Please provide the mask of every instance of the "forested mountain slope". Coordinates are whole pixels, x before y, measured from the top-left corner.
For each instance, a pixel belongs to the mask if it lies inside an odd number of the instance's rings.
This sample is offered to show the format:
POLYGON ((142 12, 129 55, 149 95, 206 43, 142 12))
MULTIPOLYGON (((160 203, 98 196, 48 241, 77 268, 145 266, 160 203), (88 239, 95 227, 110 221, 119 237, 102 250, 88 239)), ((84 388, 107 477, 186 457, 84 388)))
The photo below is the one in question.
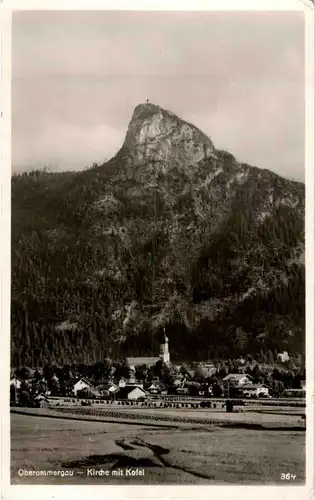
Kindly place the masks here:
POLYGON ((51 173, 39 171, 12 177, 12 361, 14 365, 24 364, 37 365, 45 362, 94 361, 106 356, 121 357, 126 355, 157 354, 161 331, 164 326, 170 339, 172 359, 196 359, 238 355, 262 350, 286 348, 295 353, 304 351, 304 219, 305 201, 303 184, 287 180, 271 172, 240 163, 229 153, 217 150, 210 139, 195 127, 159 106, 148 104, 135 107, 122 148, 109 162, 78 173, 51 173))

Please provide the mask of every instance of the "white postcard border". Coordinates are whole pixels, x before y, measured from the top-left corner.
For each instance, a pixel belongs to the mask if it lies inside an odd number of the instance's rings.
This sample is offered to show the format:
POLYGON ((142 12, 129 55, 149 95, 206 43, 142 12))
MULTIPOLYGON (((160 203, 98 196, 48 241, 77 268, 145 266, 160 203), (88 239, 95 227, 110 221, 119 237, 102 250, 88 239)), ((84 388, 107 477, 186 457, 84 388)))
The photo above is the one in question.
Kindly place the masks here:
POLYGON ((0 161, 1 199, 0 223, 1 311, 1 416, 1 455, 2 461, 1 490, 4 500, 31 498, 33 500, 68 498, 85 499, 87 495, 93 494, 94 500, 107 498, 114 499, 122 498, 137 499, 174 498, 189 499, 213 498, 228 499, 298 499, 313 498, 314 452, 314 212, 314 36, 314 5, 307 0, 157 0, 79 0, 75 2, 70 0, 3 0, 1 7, 1 108, 3 114, 0 123, 1 144, 0 149, 0 161), (306 41, 305 72, 305 162, 306 200, 306 296, 306 344, 307 388, 307 453, 306 482, 305 486, 191 486, 187 485, 169 486, 88 486, 11 486, 9 473, 10 461, 9 387, 10 359, 10 279, 11 173, 10 129, 11 95, 11 10, 82 10, 207 10, 234 11, 238 10, 273 11, 303 11, 305 16, 306 41))

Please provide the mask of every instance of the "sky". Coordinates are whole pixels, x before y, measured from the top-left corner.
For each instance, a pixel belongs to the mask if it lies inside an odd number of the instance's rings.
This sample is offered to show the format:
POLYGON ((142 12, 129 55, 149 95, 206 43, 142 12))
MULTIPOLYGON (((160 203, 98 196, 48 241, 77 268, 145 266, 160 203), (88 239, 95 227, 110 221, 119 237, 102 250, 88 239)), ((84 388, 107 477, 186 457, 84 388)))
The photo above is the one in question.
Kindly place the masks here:
POLYGON ((304 181, 304 14, 297 12, 179 12, 98 11, 21 11, 13 13, 12 36, 12 171, 17 172, 46 167, 54 171, 80 170, 112 157, 122 145, 134 107, 148 98, 152 102, 172 111, 182 118, 196 125, 211 138, 216 148, 230 151, 238 160, 263 168, 268 168, 287 178, 304 181))

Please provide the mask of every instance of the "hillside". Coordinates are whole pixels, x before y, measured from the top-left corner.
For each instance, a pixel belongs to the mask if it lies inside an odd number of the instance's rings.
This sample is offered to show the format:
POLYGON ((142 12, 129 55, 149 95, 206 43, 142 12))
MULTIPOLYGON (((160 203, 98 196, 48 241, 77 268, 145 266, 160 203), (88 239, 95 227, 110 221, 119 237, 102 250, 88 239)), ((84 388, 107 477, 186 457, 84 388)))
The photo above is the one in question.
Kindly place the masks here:
POLYGON ((197 128, 159 106, 148 104, 135 107, 121 150, 109 162, 78 173, 50 173, 39 171, 12 177, 12 361, 14 365, 24 364, 35 365, 45 362, 94 361, 109 355, 113 357, 157 353, 162 327, 166 328, 170 341, 172 359, 197 359, 226 356, 285 348, 297 354, 304 351, 304 221, 305 199, 303 184, 287 180, 271 172, 238 162, 230 153, 217 150, 210 139, 197 128))

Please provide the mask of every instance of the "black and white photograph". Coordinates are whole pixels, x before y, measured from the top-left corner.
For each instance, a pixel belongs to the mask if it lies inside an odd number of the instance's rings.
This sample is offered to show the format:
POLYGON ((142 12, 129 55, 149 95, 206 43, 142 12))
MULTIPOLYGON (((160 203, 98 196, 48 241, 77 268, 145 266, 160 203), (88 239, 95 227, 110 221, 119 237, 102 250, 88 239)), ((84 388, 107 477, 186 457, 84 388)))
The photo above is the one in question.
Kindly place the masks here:
POLYGON ((306 87, 305 14, 298 1, 296 11, 204 10, 17 10, 12 12, 11 127, 11 203, 10 372, 7 383, 10 409, 10 485, 93 485, 305 486, 308 391, 306 326, 306 186, 305 139, 306 87))

